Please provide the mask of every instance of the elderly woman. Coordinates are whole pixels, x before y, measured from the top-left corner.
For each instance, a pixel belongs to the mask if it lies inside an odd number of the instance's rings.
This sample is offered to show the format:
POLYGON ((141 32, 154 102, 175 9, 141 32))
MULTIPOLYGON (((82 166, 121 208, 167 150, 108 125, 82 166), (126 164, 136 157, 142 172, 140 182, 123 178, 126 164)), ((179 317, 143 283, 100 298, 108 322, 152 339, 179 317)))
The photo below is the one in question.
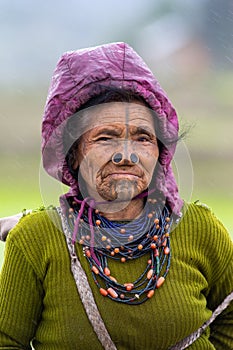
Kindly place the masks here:
POLYGON ((0 283, 0 349, 107 349, 184 349, 233 349, 233 305, 230 301, 233 289, 233 248, 231 240, 225 229, 208 208, 199 204, 185 204, 179 196, 171 166, 171 162, 178 139, 178 122, 175 110, 148 67, 132 48, 123 43, 114 43, 92 48, 65 53, 58 63, 51 84, 42 125, 42 150, 44 167, 50 175, 70 186, 70 192, 60 198, 60 207, 32 213, 24 216, 7 237, 5 256, 0 283))

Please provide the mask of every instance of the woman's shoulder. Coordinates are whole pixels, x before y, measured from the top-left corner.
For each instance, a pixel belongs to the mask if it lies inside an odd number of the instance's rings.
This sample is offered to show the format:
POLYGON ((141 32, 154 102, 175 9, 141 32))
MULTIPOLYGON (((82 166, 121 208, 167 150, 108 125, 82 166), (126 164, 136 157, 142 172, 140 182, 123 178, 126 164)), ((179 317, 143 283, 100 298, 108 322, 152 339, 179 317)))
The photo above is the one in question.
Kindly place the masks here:
POLYGON ((214 227, 222 230, 227 232, 226 228, 216 215, 212 209, 206 204, 198 200, 196 201, 191 203, 185 202, 183 208, 183 218, 190 222, 190 224, 195 225, 203 226, 207 225, 210 229, 214 227))
POLYGON ((230 234, 224 225, 215 214, 209 206, 199 201, 191 203, 184 203, 183 212, 183 217, 180 222, 180 226, 187 236, 191 239, 198 244, 201 242, 205 243, 205 246, 216 246, 216 249, 221 246, 225 246, 226 250, 233 255, 233 243, 230 234))
POLYGON ((192 260, 191 265, 195 263, 199 270, 204 273, 208 281, 211 281, 211 283, 227 273, 227 268, 232 271, 233 251, 233 243, 229 233, 222 223, 208 206, 198 201, 193 203, 184 203, 183 212, 183 216, 175 230, 173 236, 175 242, 173 244, 180 255, 182 260, 190 264, 190 259, 192 260))
POLYGON ((54 232, 62 230, 60 218, 55 207, 51 207, 47 208, 43 207, 39 207, 41 208, 36 209, 31 212, 24 215, 22 217, 17 224, 9 233, 7 237, 7 241, 10 240, 16 243, 22 240, 39 240, 41 243, 45 237, 48 237, 48 231, 51 235, 54 232))
POLYGON ((6 254, 5 264, 8 264, 12 257, 19 256, 32 268, 40 279, 43 279, 46 273, 48 266, 53 263, 57 264, 63 259, 67 260, 67 256, 64 252, 66 247, 65 238, 61 225, 60 217, 56 209, 52 208, 53 209, 44 209, 36 210, 22 217, 18 223, 9 233, 6 240, 6 244, 5 248, 6 254))

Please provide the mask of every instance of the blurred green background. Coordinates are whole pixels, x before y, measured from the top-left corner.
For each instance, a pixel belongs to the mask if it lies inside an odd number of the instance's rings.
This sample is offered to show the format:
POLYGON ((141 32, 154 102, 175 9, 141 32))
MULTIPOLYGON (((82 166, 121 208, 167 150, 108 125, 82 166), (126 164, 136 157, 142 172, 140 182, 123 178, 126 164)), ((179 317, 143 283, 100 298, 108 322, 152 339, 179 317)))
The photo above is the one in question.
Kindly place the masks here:
MULTIPOLYGON (((116 2, 112 0, 93 3, 91 10, 88 3, 83 1, 53 1, 31 5, 28 0, 17 3, 1 1, 1 19, 0 23, 1 47, 0 116, 1 120, 0 137, 0 216, 6 216, 18 212, 25 208, 34 208, 41 205, 58 204, 58 195, 66 189, 48 177, 41 168, 40 159, 40 126, 50 78, 59 56, 65 51, 91 46, 113 41, 125 41, 132 45, 148 64, 177 109, 182 130, 190 129, 187 136, 180 144, 173 164, 182 196, 188 201, 199 200, 209 205, 227 228, 233 238, 233 114, 233 25, 233 8, 232 1, 226 0, 219 2, 215 0, 191 1, 177 0, 172 1, 136 0, 121 1, 116 2)), ((0 244, 0 266, 2 261, 4 244, 0 244)))

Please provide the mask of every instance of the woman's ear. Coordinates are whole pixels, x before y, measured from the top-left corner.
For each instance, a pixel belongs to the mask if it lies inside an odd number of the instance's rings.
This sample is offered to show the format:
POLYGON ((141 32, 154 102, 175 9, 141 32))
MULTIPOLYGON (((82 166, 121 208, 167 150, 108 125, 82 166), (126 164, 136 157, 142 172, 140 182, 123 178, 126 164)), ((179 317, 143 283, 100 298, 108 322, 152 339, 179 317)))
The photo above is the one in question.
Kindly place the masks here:
POLYGON ((68 158, 69 168, 75 171, 78 167, 80 162, 79 161, 79 155, 78 157, 79 151, 79 147, 77 141, 72 145, 72 146, 70 150, 69 151, 68 158))
POLYGON ((79 165, 79 164, 77 157, 73 164, 73 169, 76 170, 77 170, 77 169, 79 165))
POLYGON ((69 171, 74 178, 76 178, 77 174, 77 171, 79 166, 79 162, 77 154, 77 150, 73 145, 69 150, 66 157, 66 161, 69 169, 69 171))

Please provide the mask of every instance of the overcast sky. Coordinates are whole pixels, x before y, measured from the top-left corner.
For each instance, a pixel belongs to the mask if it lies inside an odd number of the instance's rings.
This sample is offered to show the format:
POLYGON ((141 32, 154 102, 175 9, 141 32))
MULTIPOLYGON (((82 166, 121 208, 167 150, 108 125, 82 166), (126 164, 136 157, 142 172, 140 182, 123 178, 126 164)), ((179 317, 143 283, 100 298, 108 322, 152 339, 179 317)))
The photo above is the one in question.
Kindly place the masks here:
MULTIPOLYGON (((125 41, 132 45, 144 59, 151 58, 163 60, 165 56, 183 45, 192 34, 194 30, 199 31, 203 21, 203 7, 208 0, 100 0, 96 1, 80 0, 48 0, 43 2, 27 0, 0 0, 0 86, 8 86, 26 84, 32 85, 47 84, 58 59, 63 52, 101 44, 114 41, 125 41)), ((220 53, 231 59, 228 39, 224 40, 217 28, 213 39, 222 41, 220 53)), ((217 23, 221 18, 221 14, 210 11, 210 23, 217 23)), ((227 18, 223 11, 224 17, 232 23, 232 12, 227 18)), ((225 0, 220 3, 222 7, 230 0, 225 0)))
POLYGON ((121 41, 126 39, 127 32, 131 32, 133 26, 147 14, 153 0, 129 0, 87 1, 73 0, 61 1, 49 0, 44 2, 25 0, 18 1, 0 0, 0 35, 1 49, 0 53, 1 67, 1 83, 7 83, 7 81, 16 82, 20 79, 28 80, 32 80, 45 77, 50 73, 60 55, 65 51, 101 44, 107 41, 121 41))

